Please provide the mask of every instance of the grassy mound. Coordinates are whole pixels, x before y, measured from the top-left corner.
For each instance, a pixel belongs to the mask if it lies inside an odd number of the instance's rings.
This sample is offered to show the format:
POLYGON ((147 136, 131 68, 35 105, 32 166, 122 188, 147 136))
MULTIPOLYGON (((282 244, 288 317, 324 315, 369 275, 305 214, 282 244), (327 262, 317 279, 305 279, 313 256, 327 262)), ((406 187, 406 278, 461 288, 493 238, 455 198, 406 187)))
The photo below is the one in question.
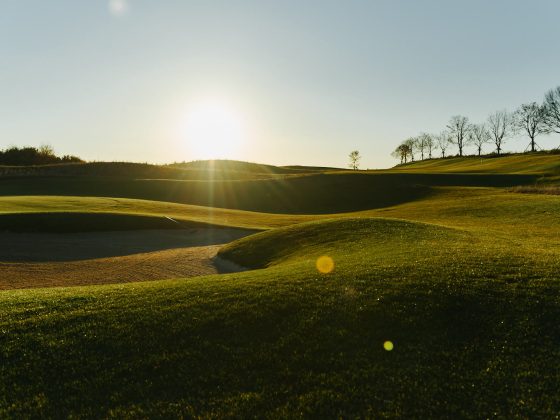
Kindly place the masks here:
POLYGON ((282 167, 271 165, 232 160, 202 160, 189 162, 172 164, 167 166, 174 168, 202 171, 210 171, 218 173, 241 173, 264 174, 297 174, 313 172, 320 172, 326 169, 334 169, 331 168, 299 167, 295 166, 282 167))
POLYGON ((296 175, 319 171, 311 168, 304 170, 298 170, 294 169, 232 161, 200 161, 183 164, 165 165, 156 165, 139 163, 123 162, 64 163, 44 165, 18 166, 0 166, 0 177, 58 177, 69 176, 92 177, 115 177, 145 179, 207 180, 235 180, 264 179, 296 175))
POLYGON ((295 225, 264 232, 232 242, 221 249, 218 255, 246 267, 261 268, 289 261, 310 260, 314 261, 323 255, 333 258, 337 255, 345 255, 349 253, 355 258, 366 250, 367 254, 364 258, 376 259, 395 254, 397 248, 408 249, 410 240, 429 246, 435 240, 458 238, 458 232, 451 229, 433 225, 390 219, 348 218, 313 222, 295 225), (372 244, 375 244, 375 255, 369 255, 372 244))
POLYGON ((514 417, 552 417, 560 408, 560 398, 556 390, 560 373, 551 367, 560 355, 559 260, 548 255, 528 255, 500 238, 432 225, 385 219, 362 218, 309 223, 264 233, 237 242, 224 249, 223 255, 266 269, 218 277, 112 286, 0 293, 0 349, 3 362, 0 366, 0 417, 162 417, 292 417, 296 416, 337 417, 514 417), (316 258, 326 254, 334 260, 334 271, 322 274, 315 267, 316 258), (392 352, 383 348, 386 341, 394 343, 392 352))

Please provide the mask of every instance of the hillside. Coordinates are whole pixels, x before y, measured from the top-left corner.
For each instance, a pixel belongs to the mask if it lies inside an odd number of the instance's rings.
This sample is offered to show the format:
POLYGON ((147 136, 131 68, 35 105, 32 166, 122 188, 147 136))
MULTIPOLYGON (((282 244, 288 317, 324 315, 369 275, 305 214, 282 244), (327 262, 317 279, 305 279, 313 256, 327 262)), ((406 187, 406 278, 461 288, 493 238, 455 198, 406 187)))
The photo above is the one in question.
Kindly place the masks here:
POLYGON ((142 179, 209 180, 242 180, 279 178, 292 175, 300 175, 308 173, 321 172, 321 170, 312 168, 296 169, 234 161, 196 161, 183 164, 161 165, 156 165, 144 163, 116 162, 63 163, 40 165, 16 166, 0 166, 0 177, 118 177, 142 179))
POLYGON ((415 172, 430 173, 477 173, 500 174, 525 174, 560 175, 560 153, 546 153, 517 154, 502 156, 485 156, 479 157, 475 156, 428 159, 427 160, 411 162, 395 166, 391 171, 415 172))
POLYGON ((61 196, 107 197, 141 199, 259 212, 299 214, 328 214, 387 207, 415 200, 432 194, 435 187, 448 186, 493 187, 509 187, 535 183, 540 176, 531 174, 448 174, 353 172, 348 171, 284 177, 278 179, 244 180, 197 180, 141 179, 121 177, 38 177, 0 178, 0 196, 32 195, 61 196))

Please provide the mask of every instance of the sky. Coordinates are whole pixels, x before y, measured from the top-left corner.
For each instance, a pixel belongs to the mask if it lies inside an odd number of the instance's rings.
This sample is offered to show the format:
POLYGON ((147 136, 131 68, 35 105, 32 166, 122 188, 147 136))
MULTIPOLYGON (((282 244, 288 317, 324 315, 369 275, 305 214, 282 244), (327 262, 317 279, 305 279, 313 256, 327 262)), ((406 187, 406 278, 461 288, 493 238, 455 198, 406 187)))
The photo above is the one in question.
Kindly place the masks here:
MULTIPOLYGON (((51 144, 58 154, 72 154, 90 160, 166 163, 210 158, 225 158, 282 165, 347 166, 350 151, 360 150, 362 168, 385 168, 397 162, 389 155, 401 140, 422 132, 439 133, 452 115, 462 114, 479 123, 495 110, 513 110, 525 102, 541 102, 546 91, 560 84, 559 24, 560 4, 557 0, 469 0, 342 0, 245 0, 155 0, 0 0, 0 147, 51 144)), ((506 142, 505 151, 522 151, 529 140, 517 137, 506 142)), ((560 146, 559 134, 536 140, 545 149, 560 146)))

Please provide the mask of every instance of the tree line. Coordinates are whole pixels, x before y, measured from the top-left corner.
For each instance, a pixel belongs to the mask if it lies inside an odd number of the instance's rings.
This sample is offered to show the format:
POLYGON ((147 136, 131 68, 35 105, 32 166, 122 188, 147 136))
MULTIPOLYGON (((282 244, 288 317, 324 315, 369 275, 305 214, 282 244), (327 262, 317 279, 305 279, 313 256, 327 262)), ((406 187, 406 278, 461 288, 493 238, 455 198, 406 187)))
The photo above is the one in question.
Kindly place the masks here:
POLYGON ((535 102, 523 104, 514 113, 506 110, 497 111, 490 115, 485 122, 477 123, 471 123, 467 116, 457 115, 451 117, 445 129, 438 134, 422 133, 415 137, 408 138, 401 142, 391 154, 402 163, 415 160, 415 156, 419 156, 423 160, 427 158, 431 159, 437 149, 445 159, 449 146, 457 146, 459 156, 463 156, 465 147, 474 146, 479 157, 482 153, 483 147, 487 144, 492 144, 497 155, 502 153, 505 142, 514 136, 521 133, 526 134, 530 141, 528 148, 533 152, 537 149, 536 139, 539 135, 555 133, 560 133, 560 86, 546 92, 542 105, 535 102))
POLYGON ((0 165, 17 166, 54 164, 59 163, 74 163, 83 162, 83 160, 78 157, 69 155, 65 155, 61 157, 56 156, 53 148, 48 145, 43 145, 38 148, 32 147, 22 147, 24 148, 12 147, 4 150, 0 150, 0 165))

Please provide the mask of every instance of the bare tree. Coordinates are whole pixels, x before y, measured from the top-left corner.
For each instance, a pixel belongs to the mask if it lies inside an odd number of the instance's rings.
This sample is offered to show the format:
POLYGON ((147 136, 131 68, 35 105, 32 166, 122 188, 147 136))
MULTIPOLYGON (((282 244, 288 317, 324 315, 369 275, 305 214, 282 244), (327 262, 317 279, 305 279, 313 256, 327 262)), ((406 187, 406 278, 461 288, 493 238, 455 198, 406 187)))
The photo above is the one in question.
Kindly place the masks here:
POLYGON ((436 147, 436 143, 433 135, 426 133, 424 133, 420 136, 424 137, 424 140, 429 159, 432 159, 432 153, 435 147, 436 147))
POLYGON ((51 145, 47 144, 42 144, 39 148, 38 150, 39 154, 45 157, 51 157, 55 156, 55 152, 53 147, 51 145))
POLYGON ((505 139, 514 133, 514 126, 512 114, 511 114, 504 110, 498 111, 492 114, 488 117, 488 129, 492 140, 496 146, 496 150, 498 155, 500 155, 505 139))
POLYGON ((482 150, 483 145, 491 142, 491 138, 486 126, 483 122, 480 124, 471 124, 469 131, 469 143, 473 144, 477 149, 478 156, 481 156, 482 150))
POLYGON ((547 92, 545 96, 544 107, 545 111, 544 112, 545 124, 550 132, 560 133, 560 86, 547 92))
POLYGON ((463 154, 463 148, 466 144, 468 137, 467 135, 469 127, 469 122, 468 118, 464 116, 456 115, 451 118, 447 126, 453 139, 453 141, 458 147, 460 156, 464 155, 463 154))
POLYGON ((424 156, 426 148, 426 144, 425 140, 426 140, 423 134, 419 135, 421 136, 415 137, 414 141, 414 145, 416 149, 420 154, 421 158, 421 160, 424 160, 424 156))
POLYGON ((421 160, 425 160, 426 152, 431 160, 432 155, 432 151, 434 147, 434 142, 430 134, 426 133, 422 133, 417 137, 415 139, 416 148, 421 155, 421 160))
POLYGON ((361 158, 360 154, 358 150, 354 150, 348 155, 349 159, 349 167, 354 170, 357 170, 359 167, 359 162, 361 158))
POLYGON ((450 144, 452 144, 452 139, 450 133, 447 131, 443 131, 438 135, 436 137, 437 145, 440 150, 441 150, 442 154, 442 158, 445 158, 445 155, 446 151, 450 144))
POLYGON ((514 123, 518 129, 526 132, 531 141, 530 144, 531 150, 533 153, 536 149, 535 137, 541 134, 545 134, 550 133, 550 129, 546 123, 546 106, 537 104, 536 102, 531 102, 533 103, 524 104, 514 113, 514 123))

